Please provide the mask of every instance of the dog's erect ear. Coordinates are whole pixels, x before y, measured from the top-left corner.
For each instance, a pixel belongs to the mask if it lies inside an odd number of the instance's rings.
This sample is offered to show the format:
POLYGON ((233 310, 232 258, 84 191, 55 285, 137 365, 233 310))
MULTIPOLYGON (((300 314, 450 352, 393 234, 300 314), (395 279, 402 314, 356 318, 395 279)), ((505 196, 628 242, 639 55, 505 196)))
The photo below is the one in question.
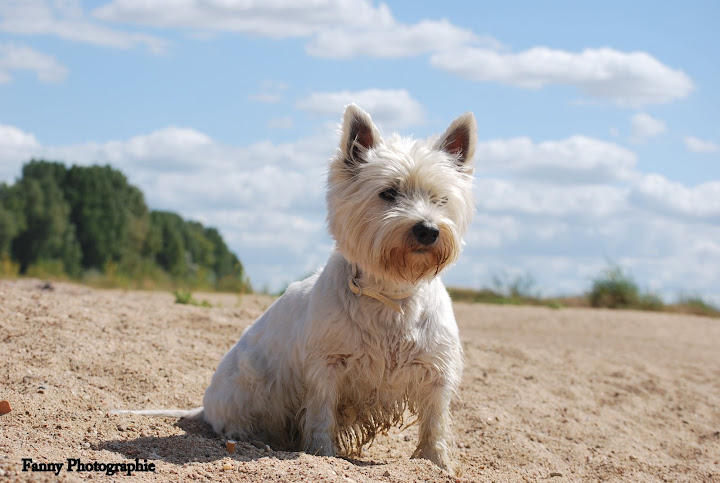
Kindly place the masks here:
POLYGON ((452 122, 450 126, 437 142, 436 149, 444 151, 455 157, 457 164, 461 166, 470 164, 473 158, 477 141, 477 124, 474 116, 470 111, 460 116, 452 122))
POLYGON ((365 162, 365 156, 366 152, 376 146, 380 140, 380 136, 379 131, 373 123, 370 116, 355 104, 350 104, 346 108, 343 118, 342 133, 340 148, 344 162, 352 167, 365 162))

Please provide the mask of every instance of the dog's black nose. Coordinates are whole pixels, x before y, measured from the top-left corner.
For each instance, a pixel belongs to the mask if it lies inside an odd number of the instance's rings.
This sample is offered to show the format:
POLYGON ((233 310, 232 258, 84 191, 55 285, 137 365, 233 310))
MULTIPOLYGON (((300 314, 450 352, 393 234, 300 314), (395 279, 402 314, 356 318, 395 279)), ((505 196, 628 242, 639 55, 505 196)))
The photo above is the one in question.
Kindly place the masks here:
POLYGON ((439 235, 439 231, 436 225, 425 221, 422 221, 413 226, 412 230, 413 234, 418 242, 423 245, 428 246, 433 244, 437 239, 439 235))

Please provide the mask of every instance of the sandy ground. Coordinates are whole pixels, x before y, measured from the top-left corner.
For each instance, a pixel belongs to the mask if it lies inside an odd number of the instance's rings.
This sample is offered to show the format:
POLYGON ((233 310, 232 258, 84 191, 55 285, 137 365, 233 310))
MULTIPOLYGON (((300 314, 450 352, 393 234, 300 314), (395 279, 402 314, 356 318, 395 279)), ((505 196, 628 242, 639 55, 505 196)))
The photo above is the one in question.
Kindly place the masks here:
POLYGON ((24 457, 39 463, 64 462, 59 480, 110 478, 154 480, 208 479, 220 481, 373 481, 396 482, 429 481, 720 481, 720 320, 691 316, 619 311, 488 306, 459 304, 455 307, 464 345, 466 364, 459 400, 454 403, 456 478, 425 461, 409 459, 417 435, 414 426, 378 437, 359 459, 325 458, 239 443, 233 455, 204 423, 108 414, 111 408, 196 407, 217 363, 246 327, 270 304, 270 298, 196 294, 215 304, 212 308, 177 305, 170 293, 104 291, 58 282, 47 288, 38 280, 0 281, 0 399, 9 401, 13 411, 0 417, 0 479, 56 480, 54 473, 22 472, 24 457), (132 477, 106 476, 102 471, 67 472, 68 458, 82 462, 155 464, 156 472, 135 472, 132 477))

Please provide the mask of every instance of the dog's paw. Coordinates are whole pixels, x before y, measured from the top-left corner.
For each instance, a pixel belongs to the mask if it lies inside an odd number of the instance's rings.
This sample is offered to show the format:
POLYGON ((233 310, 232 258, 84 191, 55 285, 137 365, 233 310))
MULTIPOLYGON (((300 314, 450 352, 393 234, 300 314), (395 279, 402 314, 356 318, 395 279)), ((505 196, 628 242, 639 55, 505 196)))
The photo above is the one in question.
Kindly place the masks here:
POLYGON ((445 445, 439 444, 437 445, 427 445, 422 447, 418 447, 412 455, 411 458, 417 458, 428 459, 442 469, 448 471, 451 475, 453 474, 452 465, 452 460, 445 445))
POLYGON ((332 440, 328 436, 323 434, 324 435, 315 435, 307 442, 305 450, 308 454, 319 456, 325 456, 334 457, 336 454, 335 446, 332 440))
POLYGON ((237 427, 231 426, 225 428, 221 431, 219 433, 223 438, 231 440, 240 441, 244 441, 248 439, 248 435, 247 431, 237 427))

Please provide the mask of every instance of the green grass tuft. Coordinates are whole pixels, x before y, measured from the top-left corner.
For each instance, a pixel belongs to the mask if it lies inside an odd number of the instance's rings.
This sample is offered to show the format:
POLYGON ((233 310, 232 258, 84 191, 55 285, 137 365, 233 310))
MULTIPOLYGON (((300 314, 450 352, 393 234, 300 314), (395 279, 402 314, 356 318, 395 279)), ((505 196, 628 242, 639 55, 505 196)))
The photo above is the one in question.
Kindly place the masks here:
POLYGON ((175 295, 175 303, 187 305, 200 306, 200 307, 211 308, 212 304, 207 300, 199 301, 193 297, 191 292, 186 290, 177 290, 172 293, 175 295))

